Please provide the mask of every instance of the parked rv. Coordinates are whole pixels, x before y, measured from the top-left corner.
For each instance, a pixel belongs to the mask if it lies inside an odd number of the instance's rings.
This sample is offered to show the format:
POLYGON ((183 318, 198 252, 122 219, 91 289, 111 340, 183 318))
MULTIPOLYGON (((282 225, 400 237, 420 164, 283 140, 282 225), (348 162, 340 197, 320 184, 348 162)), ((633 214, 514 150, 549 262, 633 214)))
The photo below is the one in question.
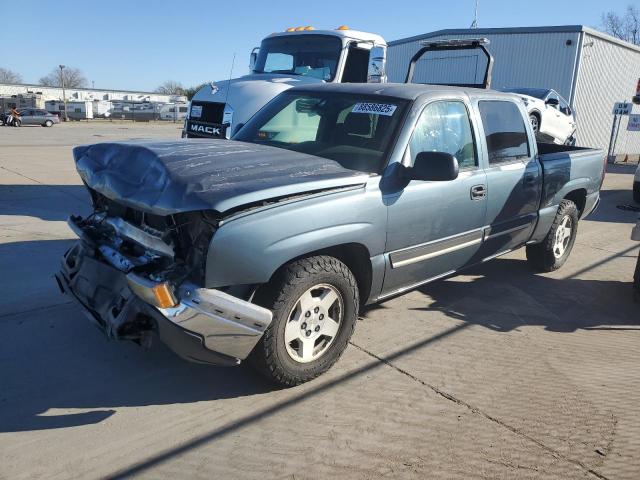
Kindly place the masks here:
POLYGON ((65 108, 66 110, 66 117, 71 120, 85 120, 94 118, 93 111, 93 101, 67 101, 65 106, 65 102, 58 100, 45 101, 45 109, 49 112, 62 118, 65 118, 65 108))

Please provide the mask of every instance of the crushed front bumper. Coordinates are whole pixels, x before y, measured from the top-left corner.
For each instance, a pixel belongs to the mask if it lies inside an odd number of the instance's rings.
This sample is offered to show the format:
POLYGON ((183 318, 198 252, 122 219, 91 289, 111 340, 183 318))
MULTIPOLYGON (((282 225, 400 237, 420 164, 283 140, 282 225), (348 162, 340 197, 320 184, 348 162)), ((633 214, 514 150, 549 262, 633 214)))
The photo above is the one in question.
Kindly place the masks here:
POLYGON ((93 246, 80 241, 63 256, 61 269, 55 276, 61 290, 71 296, 88 316, 109 338, 134 340, 144 345, 149 343, 152 332, 156 332, 164 343, 182 358, 194 362, 219 365, 235 365, 248 356, 273 319, 270 311, 217 290, 200 288, 186 283, 176 289, 177 306, 167 309, 158 308, 143 300, 145 285, 137 283, 131 288, 132 282, 136 282, 136 275, 127 274, 100 260, 100 255, 93 246))

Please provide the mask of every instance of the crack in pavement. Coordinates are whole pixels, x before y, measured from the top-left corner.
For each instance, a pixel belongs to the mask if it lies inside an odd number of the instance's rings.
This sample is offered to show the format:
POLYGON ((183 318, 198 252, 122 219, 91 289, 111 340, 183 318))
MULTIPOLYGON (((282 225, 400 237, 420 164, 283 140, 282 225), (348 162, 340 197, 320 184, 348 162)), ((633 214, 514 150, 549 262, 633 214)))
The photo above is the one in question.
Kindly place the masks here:
POLYGON ((474 406, 435 386, 419 378, 388 360, 350 341, 350 344, 362 352, 381 362, 402 374, 428 388, 438 395, 450 401, 466 408, 472 412, 481 416, 490 421, 535 444, 556 458, 560 459, 573 464, 577 466, 601 480, 609 480, 609 479, 578 460, 571 459, 540 441, 514 427, 474 406))

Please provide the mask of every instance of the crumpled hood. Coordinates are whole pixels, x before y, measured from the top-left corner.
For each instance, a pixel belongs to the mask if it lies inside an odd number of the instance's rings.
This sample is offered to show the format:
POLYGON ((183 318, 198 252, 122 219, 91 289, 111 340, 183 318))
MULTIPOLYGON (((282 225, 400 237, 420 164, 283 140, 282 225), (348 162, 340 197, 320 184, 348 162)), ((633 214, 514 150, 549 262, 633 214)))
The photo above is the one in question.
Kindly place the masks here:
POLYGON ((364 184, 369 174, 346 169, 332 160, 278 148, 228 140, 211 140, 187 139, 177 141, 105 143, 75 147, 73 152, 77 170, 87 186, 109 198, 134 208, 161 215, 200 210, 213 210, 223 212, 255 202, 325 189, 364 184))

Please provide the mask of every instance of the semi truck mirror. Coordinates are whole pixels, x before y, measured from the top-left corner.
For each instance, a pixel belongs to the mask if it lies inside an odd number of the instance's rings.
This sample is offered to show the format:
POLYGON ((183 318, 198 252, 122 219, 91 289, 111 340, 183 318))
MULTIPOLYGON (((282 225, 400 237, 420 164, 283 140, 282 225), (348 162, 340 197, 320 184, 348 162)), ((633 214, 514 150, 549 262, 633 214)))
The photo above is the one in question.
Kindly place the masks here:
POLYGON ((381 46, 375 46, 371 48, 370 53, 367 76, 367 83, 382 83, 386 82, 386 48, 381 46))
POLYGON ((259 47, 256 47, 251 51, 250 56, 250 61, 249 66, 250 72, 254 72, 257 61, 259 49, 259 47))

